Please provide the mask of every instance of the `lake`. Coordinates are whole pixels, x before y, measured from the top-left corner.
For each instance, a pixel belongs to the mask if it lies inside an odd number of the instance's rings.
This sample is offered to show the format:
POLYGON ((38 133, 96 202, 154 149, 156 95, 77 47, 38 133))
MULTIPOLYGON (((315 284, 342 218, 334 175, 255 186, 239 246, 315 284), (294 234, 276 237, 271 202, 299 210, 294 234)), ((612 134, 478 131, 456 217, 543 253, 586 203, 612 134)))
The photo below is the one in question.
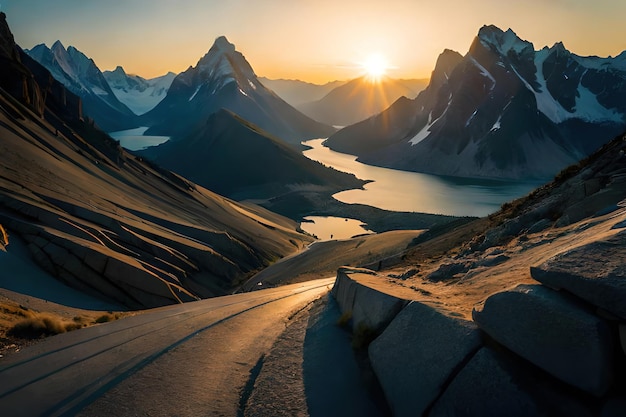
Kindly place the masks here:
POLYGON ((315 236, 320 240, 347 239, 357 235, 374 233, 364 228, 365 225, 360 220, 327 216, 306 216, 300 226, 306 232, 315 236))
POLYGON ((144 136, 143 134, 149 127, 140 127, 133 129, 125 130, 107 133, 113 138, 120 141, 121 146, 127 149, 135 151, 136 150, 141 150, 151 146, 156 146, 169 140, 170 136, 144 136))
POLYGON ((525 195, 543 183, 535 181, 518 181, 473 179, 441 176, 383 168, 369 165, 356 161, 356 156, 336 152, 322 145, 324 139, 314 139, 302 143, 312 148, 302 152, 306 157, 341 171, 354 174, 360 179, 373 181, 364 186, 364 189, 355 189, 340 192, 332 196, 337 200, 347 203, 368 205, 391 211, 417 212, 461 216, 485 216, 498 210, 503 203, 525 195))

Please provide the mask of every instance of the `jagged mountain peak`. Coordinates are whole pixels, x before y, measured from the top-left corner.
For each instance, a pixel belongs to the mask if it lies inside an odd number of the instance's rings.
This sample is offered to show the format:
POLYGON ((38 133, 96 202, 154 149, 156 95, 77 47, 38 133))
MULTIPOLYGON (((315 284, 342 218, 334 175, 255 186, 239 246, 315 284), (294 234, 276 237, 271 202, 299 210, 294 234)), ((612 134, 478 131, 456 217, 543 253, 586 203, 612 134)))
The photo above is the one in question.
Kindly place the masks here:
POLYGON ((112 71, 111 72, 113 73, 122 75, 126 75, 126 73, 122 66, 119 66, 119 65, 112 71))
POLYGON ((66 51, 66 49, 62 42, 60 40, 56 40, 53 44, 50 49, 54 51, 57 50, 61 50, 66 51))
POLYGON ((510 28, 504 31, 494 25, 484 25, 479 31, 478 38, 483 45, 488 48, 492 47, 506 55, 510 51, 512 50, 518 53, 528 48, 534 50, 533 43, 520 39, 514 31, 510 28))
POLYGON ((222 78, 222 85, 234 80, 242 87, 248 85, 247 81, 256 79, 256 75, 251 66, 240 52, 237 51, 235 45, 229 42, 225 36, 221 36, 216 38, 212 46, 207 53, 198 62, 195 69, 202 74, 205 81, 209 81, 215 78, 222 78))
POLYGON ((435 71, 442 68, 446 68, 452 65, 454 66, 464 58, 460 53, 453 50, 448 49, 444 49, 444 51, 438 56, 435 67, 435 71))
POLYGON ((15 50, 15 43, 13 35, 10 29, 6 20, 6 15, 4 12, 0 12, 0 54, 4 55, 8 58, 15 56, 14 48, 15 50))
POLYGON ((215 49, 223 52, 230 53, 234 53, 236 50, 235 45, 229 42, 225 35, 223 35, 216 38, 213 45, 211 49, 215 49))
POLYGON ((437 88, 447 81, 455 67, 463 60, 463 56, 457 52, 446 48, 438 57, 433 71, 431 75, 431 79, 430 84, 433 89, 437 88))
POLYGON ((325 137, 320 135, 332 133, 334 129, 309 118, 289 105, 260 82, 250 64, 240 51, 222 35, 216 39, 207 53, 192 67, 176 76, 164 99, 144 117, 145 123, 152 126, 146 134, 181 136, 189 134, 196 123, 222 108, 226 108, 274 135, 289 142, 298 144, 305 138, 325 137))

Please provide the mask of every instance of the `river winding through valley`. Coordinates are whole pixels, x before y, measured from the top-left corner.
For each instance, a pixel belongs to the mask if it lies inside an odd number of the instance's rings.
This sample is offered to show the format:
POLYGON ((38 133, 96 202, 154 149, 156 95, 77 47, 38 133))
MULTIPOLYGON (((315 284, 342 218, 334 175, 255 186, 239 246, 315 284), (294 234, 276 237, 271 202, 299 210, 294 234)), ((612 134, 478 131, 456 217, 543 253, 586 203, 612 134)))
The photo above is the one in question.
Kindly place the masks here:
MULTIPOLYGON (((498 210, 503 203, 525 195, 542 183, 526 181, 504 181, 447 177, 372 166, 358 162, 356 156, 336 152, 322 145, 325 139, 315 139, 303 142, 309 148, 302 153, 308 158, 343 172, 351 173, 361 179, 369 181, 363 188, 343 191, 332 196, 339 201, 350 204, 363 204, 391 211, 417 212, 458 216, 485 216, 498 210)), ((301 224, 301 228, 323 240, 348 238, 363 233, 371 233, 360 220, 334 217, 307 216, 301 224)), ((166 142, 170 137, 158 136, 142 136, 147 127, 125 131, 112 132, 111 136, 120 141, 121 145, 131 150, 136 150, 166 142)))

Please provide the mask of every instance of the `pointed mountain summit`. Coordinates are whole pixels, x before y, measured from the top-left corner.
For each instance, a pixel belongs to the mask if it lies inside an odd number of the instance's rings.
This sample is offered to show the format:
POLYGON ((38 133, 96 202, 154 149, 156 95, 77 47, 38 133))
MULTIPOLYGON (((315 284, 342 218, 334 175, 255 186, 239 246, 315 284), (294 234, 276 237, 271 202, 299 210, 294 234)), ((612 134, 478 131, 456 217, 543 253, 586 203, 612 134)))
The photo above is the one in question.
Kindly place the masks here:
POLYGON ((72 92, 82 98, 84 114, 92 118, 98 126, 107 131, 121 130, 138 126, 136 115, 116 97, 100 70, 93 60, 72 46, 65 48, 61 41, 56 41, 50 49, 44 44, 40 44, 25 52, 50 71, 52 75, 72 92))
POLYGON ((143 115, 155 107, 166 95, 176 74, 171 72, 161 76, 150 79, 146 79, 137 75, 127 74, 122 66, 117 66, 115 70, 111 71, 104 71, 103 74, 111 89, 117 98, 132 110, 136 115, 143 115))
POLYGON ((151 111, 142 118, 144 125, 152 126, 145 134, 166 135, 176 138, 190 133, 198 123, 222 108, 229 110, 285 141, 296 145, 306 139, 324 137, 335 131, 331 128, 307 117, 288 104, 260 82, 246 59, 224 36, 217 38, 207 54, 200 59, 195 67, 191 67, 175 78, 165 98, 151 111))
POLYGON ((494 26, 483 26, 465 56, 449 52, 441 55, 429 86, 411 102, 402 100, 380 115, 347 128, 330 137, 327 143, 331 148, 357 155, 362 162, 406 170, 465 177, 480 177, 522 179, 546 179, 589 154, 623 130, 626 125, 626 69, 621 58, 580 57, 568 51, 561 42, 536 52, 532 43, 522 40, 511 30, 504 31, 494 26), (444 71, 441 67, 445 56, 452 58, 444 71))

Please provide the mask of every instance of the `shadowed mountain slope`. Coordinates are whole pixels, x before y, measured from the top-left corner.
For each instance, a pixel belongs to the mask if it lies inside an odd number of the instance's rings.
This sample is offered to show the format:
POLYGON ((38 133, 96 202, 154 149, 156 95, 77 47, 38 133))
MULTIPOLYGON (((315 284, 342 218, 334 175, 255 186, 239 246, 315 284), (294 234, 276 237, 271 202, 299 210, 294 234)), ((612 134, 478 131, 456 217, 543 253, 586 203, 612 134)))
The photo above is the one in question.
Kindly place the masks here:
POLYGON ((293 222, 262 209, 238 204, 196 185, 177 175, 146 163, 124 151, 116 141, 82 119, 80 99, 68 91, 44 68, 31 59, 15 44, 4 14, 0 13, 0 182, 0 223, 10 234, 7 250, 11 252, 11 239, 23 238, 35 262, 62 281, 84 292, 134 308, 151 307, 229 293, 253 272, 309 243, 312 239, 297 232, 293 222))
POLYGON ((317 162, 310 160, 283 142, 227 110, 221 109, 208 117, 206 122, 189 135, 179 140, 168 142, 136 153, 151 159, 161 166, 176 172, 220 194, 239 199, 253 198, 264 199, 294 191, 313 187, 320 190, 324 189, 331 193, 349 188, 360 187, 365 183, 351 175, 324 166, 317 162))

